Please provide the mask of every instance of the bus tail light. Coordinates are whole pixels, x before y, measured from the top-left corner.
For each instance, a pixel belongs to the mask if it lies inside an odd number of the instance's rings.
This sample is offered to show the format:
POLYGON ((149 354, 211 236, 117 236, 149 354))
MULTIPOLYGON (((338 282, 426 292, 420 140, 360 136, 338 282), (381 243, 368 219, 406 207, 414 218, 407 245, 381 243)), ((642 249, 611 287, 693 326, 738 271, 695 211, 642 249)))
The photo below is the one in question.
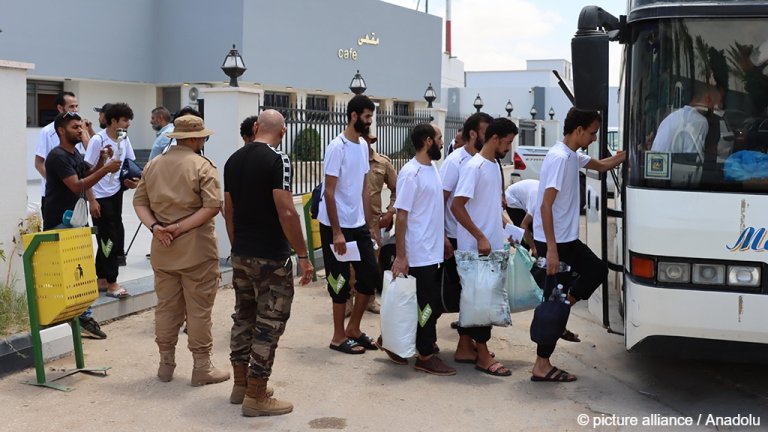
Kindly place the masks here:
POLYGON ((709 264, 693 264, 692 281, 694 284, 711 285, 725 285, 725 277, 726 269, 725 265, 709 264))
POLYGON ((759 267, 749 266, 728 266, 728 285, 735 286, 758 287, 761 283, 761 273, 759 267))
POLYGON ((654 268, 655 264, 653 259, 639 256, 634 256, 634 254, 631 258, 631 265, 630 270, 632 275, 639 278, 648 279, 653 279, 655 275, 654 268))

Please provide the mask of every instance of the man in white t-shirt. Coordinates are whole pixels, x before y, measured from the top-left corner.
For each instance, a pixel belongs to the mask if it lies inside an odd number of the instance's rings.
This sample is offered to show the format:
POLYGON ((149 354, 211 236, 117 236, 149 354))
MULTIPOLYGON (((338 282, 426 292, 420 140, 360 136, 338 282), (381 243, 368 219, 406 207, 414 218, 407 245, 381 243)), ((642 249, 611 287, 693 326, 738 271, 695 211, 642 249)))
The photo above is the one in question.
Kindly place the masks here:
MULTIPOLYGON (((454 308, 453 312, 457 312, 461 286, 453 253, 457 246, 457 222, 451 208, 461 169, 483 146, 485 131, 493 119, 490 115, 480 112, 472 115, 466 119, 462 129, 463 145, 445 159, 442 164, 440 169, 445 207, 445 221, 446 249, 444 265, 444 300, 456 303, 448 306, 454 308)), ((457 329, 459 338, 454 355, 454 360, 460 363, 474 363, 477 357, 474 339, 475 328, 462 328, 458 326, 458 321, 451 323, 451 327, 457 329)))
MULTIPOLYGON (((517 126, 508 118, 497 118, 492 121, 485 131, 485 141, 481 150, 462 166, 451 209, 458 221, 457 238, 458 251, 476 251, 481 255, 488 255, 491 251, 504 249, 504 242, 501 201, 502 197, 502 178, 496 158, 503 158, 510 150, 511 144, 518 132, 517 126)), ((494 376, 510 376, 511 371, 494 359, 487 346, 491 333, 491 326, 473 328, 473 337, 477 351, 475 362, 476 369, 494 376)))
POLYGON ((375 236, 370 209, 370 198, 366 178, 369 168, 369 152, 367 143, 362 137, 369 133, 376 105, 366 96, 358 94, 349 101, 347 108, 348 124, 344 131, 327 146, 324 157, 324 178, 318 216, 324 263, 328 282, 327 287, 333 303, 333 319, 334 329, 329 348, 347 354, 362 354, 367 349, 378 349, 374 341, 360 329, 360 323, 370 297, 381 283, 377 262, 375 258, 372 240, 375 236), (351 262, 355 270, 357 298, 350 318, 345 328, 345 304, 350 294, 350 263, 344 256, 348 251, 347 242, 354 243, 360 254, 360 259, 351 262))
POLYGON ((528 247, 531 253, 535 256, 538 254, 532 236, 531 222, 536 211, 539 180, 533 179, 525 179, 512 184, 505 191, 506 210, 513 224, 524 230, 524 245, 528 247))
MULTIPOLYGON (((619 151, 616 155, 600 160, 594 160, 578 150, 587 148, 596 139, 601 123, 601 115, 595 111, 584 111, 571 107, 564 122, 564 137, 562 142, 557 142, 548 152, 542 164, 537 200, 541 204, 534 216, 534 238, 539 255, 546 256, 547 276, 557 275, 561 258, 581 278, 570 288, 568 296, 571 306, 580 300, 586 300, 605 279, 608 271, 607 265, 579 240, 579 212, 580 208, 579 185, 579 169, 584 168, 604 172, 617 166, 625 160, 625 152, 619 151)), ((552 366, 549 359, 556 345, 537 345, 537 358, 533 368, 531 380, 565 382, 576 381, 576 376, 552 366)), ((578 336, 566 330, 561 338, 578 342, 578 336)))
MULTIPOLYGON (((34 163, 36 170, 41 174, 41 213, 44 214, 42 209, 45 205, 46 179, 45 160, 49 152, 60 144, 60 140, 54 127, 53 121, 41 129, 39 136, 39 140, 35 148, 35 159, 34 163)), ((75 94, 67 91, 58 94, 56 100, 56 106, 58 113, 71 112, 78 112, 79 105, 75 94)), ((77 144, 75 148, 83 155, 85 152, 85 147, 89 141, 90 137, 87 131, 91 124, 86 120, 81 133, 81 142, 77 144)))
POLYGON ((706 115, 719 105, 721 98, 721 93, 714 87, 701 83, 695 83, 694 92, 691 102, 687 105, 671 113, 660 123, 652 145, 651 151, 678 153, 687 153, 698 154, 703 162, 705 141, 709 130, 709 122, 706 115))
MULTIPOLYGON (((92 189, 93 195, 89 199, 89 206, 94 225, 98 229, 97 234, 96 271, 100 290, 105 290, 108 297, 123 298, 128 297, 128 292, 117 284, 118 270, 118 254, 123 246, 124 232, 122 216, 123 186, 127 188, 136 188, 139 179, 126 179, 121 185, 119 172, 103 177, 92 189)), ((85 155, 85 160, 92 165, 96 162, 102 149, 111 147, 114 158, 122 162, 126 159, 135 159, 135 154, 126 133, 134 114, 132 110, 126 103, 114 103, 109 106, 104 114, 106 128, 92 138, 85 155)))
MULTIPOLYGON (((455 375, 457 370, 448 366, 436 355, 435 348, 437 337, 436 324, 440 314, 441 264, 444 258, 444 215, 442 185, 438 171, 433 162, 440 159, 443 142, 441 129, 428 123, 416 125, 410 137, 417 154, 400 171, 397 182, 396 217, 396 257, 392 267, 393 277, 409 275, 416 279, 416 290, 419 313, 419 322, 416 329, 416 347, 418 354, 414 367, 418 370, 431 374, 443 376, 455 375)), ((399 364, 407 364, 407 360, 386 351, 391 360, 399 364)))

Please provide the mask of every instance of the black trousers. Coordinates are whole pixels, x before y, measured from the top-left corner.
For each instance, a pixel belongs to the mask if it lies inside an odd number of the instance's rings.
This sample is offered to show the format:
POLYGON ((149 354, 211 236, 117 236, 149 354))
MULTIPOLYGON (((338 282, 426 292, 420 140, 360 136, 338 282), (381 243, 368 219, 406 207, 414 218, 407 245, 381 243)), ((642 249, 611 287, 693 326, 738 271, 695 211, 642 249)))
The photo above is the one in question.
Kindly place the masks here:
MULTIPOLYGON (((606 278, 608 273, 608 269, 607 265, 593 253, 589 247, 577 239, 573 241, 565 243, 558 243, 557 248, 560 261, 564 262, 571 266, 572 271, 578 273, 580 277, 576 279, 568 292, 577 300, 587 300, 606 278)), ((549 358, 554 351, 556 345, 537 345, 537 356, 544 358, 549 358)), ((546 256, 547 246, 545 242, 535 241, 536 247, 540 256, 546 256)))
POLYGON ((361 260, 354 262, 339 262, 332 251, 333 241, 332 228, 321 223, 320 232, 324 262, 327 278, 327 288, 333 302, 339 304, 346 303, 350 293, 350 263, 354 269, 356 280, 355 289, 360 293, 366 295, 373 295, 377 287, 381 285, 379 269, 375 256, 371 236, 367 226, 363 226, 355 228, 342 228, 341 230, 347 242, 356 241, 360 252, 361 260))
MULTIPOLYGON (((491 338, 491 326, 485 326, 483 327, 458 327, 457 330, 458 334, 462 336, 469 336, 476 342, 485 343, 491 338)), ((448 273, 445 277, 455 277, 455 281, 459 279, 455 257, 452 257, 444 261, 444 271, 448 273)), ((448 238, 454 250, 457 248, 457 240, 453 238, 448 238)))
POLYGON ((116 282, 118 275, 118 264, 117 257, 123 244, 124 232, 124 228, 122 220, 122 212, 123 192, 121 191, 110 197, 96 199, 100 206, 101 214, 99 218, 93 218, 94 226, 98 228, 96 236, 98 247, 95 261, 97 277, 101 279, 106 279, 108 283, 112 283, 116 282))
POLYGON ((440 290, 442 274, 442 268, 437 264, 419 267, 409 267, 409 275, 416 278, 416 287, 418 307, 420 312, 416 335, 416 347, 420 355, 424 356, 428 356, 434 353, 434 345, 437 339, 436 328, 437 319, 441 316, 439 303, 440 301, 440 290))

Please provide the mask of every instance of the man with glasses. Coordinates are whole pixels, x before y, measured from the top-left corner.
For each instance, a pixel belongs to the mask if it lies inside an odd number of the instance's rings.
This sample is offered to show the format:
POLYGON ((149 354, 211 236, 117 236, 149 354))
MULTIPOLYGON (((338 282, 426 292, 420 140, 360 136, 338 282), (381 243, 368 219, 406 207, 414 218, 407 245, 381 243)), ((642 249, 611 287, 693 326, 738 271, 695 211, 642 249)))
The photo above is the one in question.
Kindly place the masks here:
MULTIPOLYGON (((113 159, 105 160, 112 157, 111 149, 102 149, 94 160, 95 164, 92 166, 86 162, 76 148, 83 135, 83 126, 80 116, 75 112, 63 112, 58 115, 53 123, 59 144, 50 151, 46 156, 44 169, 48 180, 45 190, 46 205, 43 211, 43 229, 48 230, 64 227, 64 213, 68 210, 74 210, 76 204, 80 197, 85 194, 101 179, 108 174, 118 172, 121 162, 113 159)), ((104 339, 106 335, 92 316, 90 308, 79 317, 82 331, 95 338, 104 339)))

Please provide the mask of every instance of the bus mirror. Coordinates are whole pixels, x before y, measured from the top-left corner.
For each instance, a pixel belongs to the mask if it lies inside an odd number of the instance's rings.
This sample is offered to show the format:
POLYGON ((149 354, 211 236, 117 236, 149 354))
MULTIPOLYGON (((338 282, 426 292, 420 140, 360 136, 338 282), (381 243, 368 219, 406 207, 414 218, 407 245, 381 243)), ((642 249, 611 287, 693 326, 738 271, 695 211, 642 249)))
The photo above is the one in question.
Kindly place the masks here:
POLYGON ((579 109, 590 110, 603 110, 608 100, 608 87, 609 37, 605 32, 595 31, 593 32, 579 32, 572 40, 573 81, 575 101, 574 106, 579 109))

